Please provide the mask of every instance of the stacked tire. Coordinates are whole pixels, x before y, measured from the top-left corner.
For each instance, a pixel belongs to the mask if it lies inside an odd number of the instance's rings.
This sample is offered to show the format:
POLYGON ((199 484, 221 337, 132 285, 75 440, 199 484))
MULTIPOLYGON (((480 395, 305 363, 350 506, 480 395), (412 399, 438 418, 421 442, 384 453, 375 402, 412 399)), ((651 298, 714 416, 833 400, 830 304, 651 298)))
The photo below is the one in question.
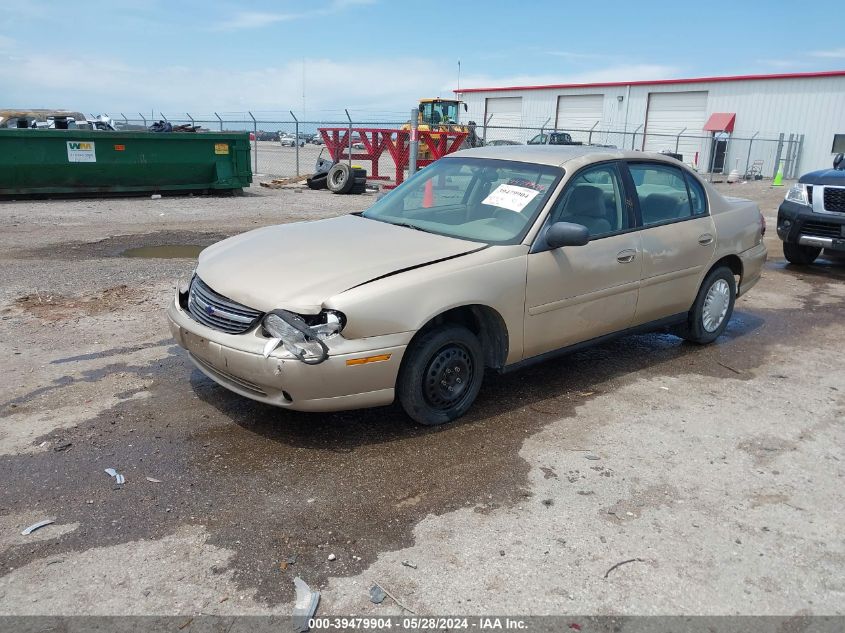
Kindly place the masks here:
POLYGON ((326 177, 326 185, 328 189, 334 193, 341 194, 360 194, 365 193, 367 173, 365 169, 352 167, 346 163, 338 163, 331 168, 326 177))
POLYGON ((327 189, 327 173, 323 173, 319 174, 316 174, 306 179, 306 184, 309 189, 316 190, 327 189))

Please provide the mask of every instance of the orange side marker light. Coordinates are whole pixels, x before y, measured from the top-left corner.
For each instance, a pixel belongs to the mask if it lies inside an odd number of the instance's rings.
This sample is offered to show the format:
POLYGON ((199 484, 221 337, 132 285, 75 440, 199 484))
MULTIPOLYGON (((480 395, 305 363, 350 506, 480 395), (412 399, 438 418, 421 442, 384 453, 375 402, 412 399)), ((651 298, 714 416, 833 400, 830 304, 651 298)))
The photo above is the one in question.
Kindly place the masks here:
POLYGON ((354 366, 377 362, 383 362, 388 360, 391 358, 391 354, 382 354, 374 356, 361 358, 347 359, 345 364, 348 366, 354 366))

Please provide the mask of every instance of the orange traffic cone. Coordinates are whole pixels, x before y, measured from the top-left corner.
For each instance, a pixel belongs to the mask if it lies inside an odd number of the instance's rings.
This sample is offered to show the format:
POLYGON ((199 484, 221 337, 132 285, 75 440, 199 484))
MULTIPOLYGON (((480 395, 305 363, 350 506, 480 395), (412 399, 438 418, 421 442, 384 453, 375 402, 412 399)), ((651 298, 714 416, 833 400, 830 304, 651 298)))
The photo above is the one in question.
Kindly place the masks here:
POLYGON ((423 200, 422 205, 423 208, 430 208, 434 206, 433 181, 432 179, 429 179, 425 185, 423 200))

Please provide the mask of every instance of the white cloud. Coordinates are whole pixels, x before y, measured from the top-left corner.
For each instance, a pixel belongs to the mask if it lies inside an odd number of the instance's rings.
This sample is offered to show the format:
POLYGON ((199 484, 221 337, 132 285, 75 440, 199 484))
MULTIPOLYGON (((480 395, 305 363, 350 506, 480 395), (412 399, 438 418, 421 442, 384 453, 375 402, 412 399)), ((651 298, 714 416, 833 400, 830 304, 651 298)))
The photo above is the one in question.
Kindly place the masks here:
POLYGON ((216 28, 223 30, 233 30, 257 28, 265 27, 275 23, 294 20, 304 16, 304 14, 288 13, 275 13, 246 11, 238 13, 231 19, 217 25, 216 28))
POLYGON ((839 48, 837 49, 823 50, 810 52, 809 55, 813 57, 821 58, 838 59, 845 59, 845 48, 839 48))
POLYGON ((522 86, 614 82, 652 80, 679 77, 680 69, 674 66, 654 64, 632 64, 630 65, 619 65, 574 73, 532 75, 528 74, 497 77, 484 74, 471 74, 463 77, 461 83, 463 88, 522 86))
POLYGON ((260 28, 266 27, 276 23, 329 15, 346 9, 350 7, 375 4, 376 0, 333 0, 324 6, 295 12, 270 12, 242 11, 236 14, 231 18, 213 25, 215 30, 236 30, 260 28))
MULTIPOLYGON (((128 115, 153 108, 156 112, 204 114, 219 112, 273 111, 302 110, 302 62, 297 60, 277 66, 240 70, 226 70, 175 66, 150 68, 144 65, 134 66, 115 60, 39 54, 0 58, 0 85, 4 85, 4 100, 15 106, 69 108, 96 113, 106 111, 113 115, 123 110, 128 115)), ((437 65, 425 59, 368 60, 357 58, 350 62, 327 59, 306 59, 306 115, 311 119, 321 110, 334 109, 334 117, 342 116, 342 109, 401 112, 409 111, 419 97, 436 91, 444 81, 437 65)))
POLYGON ((610 59, 612 56, 600 54, 582 53, 569 51, 553 50, 549 50, 544 53, 550 56, 562 58, 571 61, 582 61, 606 59, 610 59))
MULTIPOLYGON (((213 117, 213 112, 271 111, 285 113, 291 108, 302 118, 302 62, 298 60, 272 66, 247 69, 220 69, 206 66, 190 67, 177 65, 151 67, 145 64, 129 64, 120 59, 56 54, 32 54, 10 50, 0 54, 0 85, 4 86, 4 102, 10 106, 64 108, 96 114, 107 112, 116 117, 121 111, 132 117, 155 110, 174 118, 188 112, 197 117, 213 117)), ((351 61, 322 58, 305 60, 306 119, 344 120, 343 108, 349 108, 354 117, 375 116, 374 112, 391 113, 387 120, 399 120, 424 96, 451 96, 458 76, 433 60, 414 57, 393 59, 357 57, 351 61)), ((499 76, 480 74, 464 75, 460 84, 465 88, 480 87, 661 79, 678 76, 678 69, 672 66, 640 64, 616 66, 578 73, 499 76)))
POLYGON ((806 62, 797 61, 793 59, 761 59, 756 62, 763 66, 767 66, 773 68, 785 70, 791 69, 795 69, 808 66, 806 62))

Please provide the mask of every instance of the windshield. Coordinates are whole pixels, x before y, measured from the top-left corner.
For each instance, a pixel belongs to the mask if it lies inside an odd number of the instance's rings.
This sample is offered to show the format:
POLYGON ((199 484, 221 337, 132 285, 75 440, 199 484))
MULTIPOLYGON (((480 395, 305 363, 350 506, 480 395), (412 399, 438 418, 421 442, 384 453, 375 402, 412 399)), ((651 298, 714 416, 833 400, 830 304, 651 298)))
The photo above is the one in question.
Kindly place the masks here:
POLYGON ((422 122, 427 124, 450 123, 456 123, 458 118, 458 102, 439 101, 437 102, 428 102, 421 104, 421 108, 422 122))
POLYGON ((405 226, 443 235, 494 244, 518 243, 525 235, 563 174, 563 170, 554 166, 486 159, 453 157, 441 159, 428 166, 363 212, 363 217, 405 226))

